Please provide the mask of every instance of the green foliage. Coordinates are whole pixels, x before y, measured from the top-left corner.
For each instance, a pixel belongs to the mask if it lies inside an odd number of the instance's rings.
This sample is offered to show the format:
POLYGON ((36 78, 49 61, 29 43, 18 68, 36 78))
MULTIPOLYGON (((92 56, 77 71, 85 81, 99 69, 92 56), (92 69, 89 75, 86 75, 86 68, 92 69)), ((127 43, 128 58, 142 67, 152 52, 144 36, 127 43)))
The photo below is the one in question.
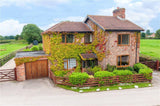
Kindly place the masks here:
POLYGON ((95 66, 95 67, 88 69, 88 71, 93 73, 93 74, 99 71, 103 71, 102 70, 100 66, 95 66))
POLYGON ((99 71, 95 73, 94 76, 96 78, 98 78, 111 77, 116 75, 111 72, 105 71, 99 71))
POLYGON ((107 69, 106 70, 110 72, 112 72, 117 69, 116 66, 108 64, 107 65, 107 69))
POLYGON ((136 63, 136 65, 135 63, 133 67, 136 72, 139 72, 140 69, 144 69, 149 68, 147 66, 141 63, 136 63))
POLYGON ((30 49, 33 51, 38 51, 39 50, 37 46, 34 46, 30 49))
POLYGON ((139 74, 142 74, 149 80, 153 79, 151 78, 153 77, 149 74, 154 72, 153 71, 153 70, 149 68, 144 68, 146 69, 141 69, 139 70, 139 74))
POLYGON ((40 44, 39 46, 39 50, 43 50, 43 48, 40 44))
POLYGON ((58 71, 54 71, 54 75, 60 77, 64 77, 64 75, 65 75, 69 72, 65 70, 60 70, 58 71))
POLYGON ((28 24, 24 26, 23 29, 22 33, 21 34, 24 39, 29 43, 31 43, 35 40, 39 41, 37 42, 42 42, 41 32, 43 31, 34 24, 28 24))
POLYGON ((149 28, 147 31, 146 29, 146 34, 149 35, 151 35, 149 28))
POLYGON ((141 39, 145 39, 146 37, 146 35, 143 31, 141 34, 141 39))
POLYGON ((130 66, 126 68, 127 70, 134 71, 134 68, 130 66))
POLYGON ((160 30, 159 28, 156 32, 156 38, 159 38, 160 40, 160 30))
POLYGON ((133 75, 133 73, 129 70, 114 70, 113 73, 118 76, 131 75, 133 75))
POLYGON ((82 86, 84 82, 85 83, 89 77, 89 75, 88 74, 84 72, 84 73, 77 72, 73 72, 69 77, 70 84, 71 83, 74 85, 81 84, 82 86))

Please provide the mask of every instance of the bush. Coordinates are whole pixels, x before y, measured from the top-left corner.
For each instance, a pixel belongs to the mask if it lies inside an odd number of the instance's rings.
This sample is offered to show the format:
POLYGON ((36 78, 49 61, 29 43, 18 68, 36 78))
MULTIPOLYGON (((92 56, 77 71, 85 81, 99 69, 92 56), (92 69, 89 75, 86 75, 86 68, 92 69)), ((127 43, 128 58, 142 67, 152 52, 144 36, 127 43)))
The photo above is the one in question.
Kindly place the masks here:
POLYGON ((62 70, 60 71, 54 71, 54 75, 60 77, 64 77, 64 74, 65 76, 68 72, 69 71, 62 70))
POLYGON ((88 74, 84 72, 84 73, 77 72, 73 72, 69 77, 70 84, 71 83, 74 85, 81 84, 82 86, 84 82, 85 83, 89 77, 89 75, 88 74))
POLYGON ((141 69, 139 70, 139 74, 143 74, 145 78, 151 80, 152 78, 153 77, 149 74, 154 72, 153 71, 153 70, 149 68, 145 68, 147 69, 141 69))
POLYGON ((43 47, 41 46, 39 46, 39 50, 43 50, 43 47))
POLYGON ((126 70, 134 71, 134 68, 129 66, 129 67, 126 68, 126 70))
POLYGON ((107 67, 106 70, 110 72, 112 72, 117 69, 116 66, 108 64, 107 63, 107 67))
POLYGON ((113 73, 118 76, 131 75, 133 75, 133 73, 129 70, 114 70, 113 73))
POLYGON ((99 78, 110 77, 115 76, 112 72, 104 71, 99 71, 95 73, 94 76, 95 78, 99 78))
POLYGON ((88 68, 88 71, 94 74, 99 71, 103 71, 102 70, 100 66, 96 66, 93 68, 88 68))
POLYGON ((133 67, 136 72, 139 72, 140 69, 144 69, 149 68, 145 65, 140 63, 136 63, 136 65, 135 63, 133 67))
POLYGON ((38 51, 39 50, 37 46, 34 46, 30 49, 33 51, 38 51))

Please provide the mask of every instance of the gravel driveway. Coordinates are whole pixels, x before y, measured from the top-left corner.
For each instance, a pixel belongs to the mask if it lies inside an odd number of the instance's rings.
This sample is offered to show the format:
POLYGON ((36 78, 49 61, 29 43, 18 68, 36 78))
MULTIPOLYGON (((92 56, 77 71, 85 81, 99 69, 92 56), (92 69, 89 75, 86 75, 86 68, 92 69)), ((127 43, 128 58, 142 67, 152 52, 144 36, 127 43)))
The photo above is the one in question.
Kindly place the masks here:
POLYGON ((160 105, 160 72, 154 72, 153 75, 154 76, 153 81, 153 87, 134 89, 119 90, 109 91, 96 92, 84 93, 79 93, 71 91, 66 90, 58 87, 55 87, 53 83, 47 78, 37 79, 33 80, 29 80, 22 82, 10 81, 12 82, 0 82, 0 106, 156 106, 160 105))

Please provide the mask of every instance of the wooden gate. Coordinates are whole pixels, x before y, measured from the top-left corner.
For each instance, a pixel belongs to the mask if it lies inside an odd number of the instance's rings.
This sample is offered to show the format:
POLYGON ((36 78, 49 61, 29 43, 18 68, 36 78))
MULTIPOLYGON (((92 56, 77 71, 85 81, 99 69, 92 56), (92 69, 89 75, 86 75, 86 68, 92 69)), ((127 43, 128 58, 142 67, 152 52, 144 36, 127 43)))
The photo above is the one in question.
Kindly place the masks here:
POLYGON ((15 73, 16 69, 15 68, 13 69, 1 69, 0 72, 0 82, 7 81, 11 81, 16 80, 16 71, 15 73))
POLYGON ((48 77, 48 60, 39 60, 37 61, 25 63, 25 69, 26 75, 26 79, 32 79, 44 77, 48 77))

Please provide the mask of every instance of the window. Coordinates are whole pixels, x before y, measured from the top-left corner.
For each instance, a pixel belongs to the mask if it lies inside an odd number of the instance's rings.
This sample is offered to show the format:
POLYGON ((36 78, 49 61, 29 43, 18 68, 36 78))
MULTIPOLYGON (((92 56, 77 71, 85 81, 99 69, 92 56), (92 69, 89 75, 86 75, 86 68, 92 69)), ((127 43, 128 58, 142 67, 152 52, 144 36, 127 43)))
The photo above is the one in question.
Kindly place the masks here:
POLYGON ((92 67, 92 68, 97 65, 98 65, 98 60, 96 59, 94 60, 90 60, 82 61, 82 67, 85 68, 92 67))
POLYGON ((129 43, 129 36, 130 35, 126 34, 121 35, 123 34, 119 35, 118 36, 118 45, 128 45, 129 43))
POLYGON ((84 37, 84 43, 87 44, 92 43, 92 34, 86 34, 84 37))
POLYGON ((76 59, 75 58, 72 58, 68 59, 64 59, 64 69, 74 69, 72 68, 76 67, 76 59))
POLYGON ((123 56, 118 56, 117 66, 123 66, 121 67, 125 66, 128 66, 129 64, 129 55, 121 55, 123 56))
POLYGON ((74 35, 70 34, 66 34, 68 35, 62 35, 62 43, 73 43, 74 41, 74 35))

